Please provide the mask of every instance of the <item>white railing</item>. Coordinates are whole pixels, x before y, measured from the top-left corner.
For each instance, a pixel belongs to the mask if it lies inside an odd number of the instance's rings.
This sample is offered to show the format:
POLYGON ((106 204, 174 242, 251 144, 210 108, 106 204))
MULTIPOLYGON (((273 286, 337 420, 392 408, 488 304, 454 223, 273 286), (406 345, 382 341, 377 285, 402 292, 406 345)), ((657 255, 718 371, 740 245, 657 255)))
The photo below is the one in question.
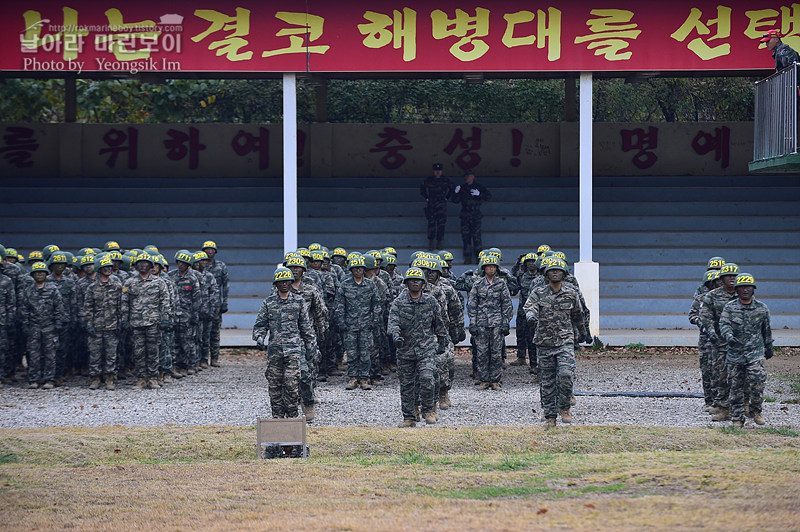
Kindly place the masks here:
POLYGON ((758 161, 798 153, 797 109, 798 97, 798 62, 755 84, 754 161, 758 161))

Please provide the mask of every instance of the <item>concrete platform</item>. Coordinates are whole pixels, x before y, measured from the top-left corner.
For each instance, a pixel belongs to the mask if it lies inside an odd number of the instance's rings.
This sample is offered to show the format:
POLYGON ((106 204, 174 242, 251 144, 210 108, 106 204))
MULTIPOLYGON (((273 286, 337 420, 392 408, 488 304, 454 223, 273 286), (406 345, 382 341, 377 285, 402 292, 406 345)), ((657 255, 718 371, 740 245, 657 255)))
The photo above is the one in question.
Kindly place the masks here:
MULTIPOLYGON (((623 346, 633 343, 639 343, 649 346, 696 346, 698 339, 698 331, 694 329, 601 329, 600 338, 603 343, 610 346, 623 346)), ((242 347, 255 346, 255 342, 251 339, 252 329, 221 329, 221 346, 226 347, 242 347)), ((773 329, 774 346, 800 346, 800 329, 773 329)), ((516 346, 516 331, 513 327, 510 334, 507 338, 507 345, 516 346)), ((467 333, 467 340, 458 345, 464 346, 469 345, 469 333, 467 333)))

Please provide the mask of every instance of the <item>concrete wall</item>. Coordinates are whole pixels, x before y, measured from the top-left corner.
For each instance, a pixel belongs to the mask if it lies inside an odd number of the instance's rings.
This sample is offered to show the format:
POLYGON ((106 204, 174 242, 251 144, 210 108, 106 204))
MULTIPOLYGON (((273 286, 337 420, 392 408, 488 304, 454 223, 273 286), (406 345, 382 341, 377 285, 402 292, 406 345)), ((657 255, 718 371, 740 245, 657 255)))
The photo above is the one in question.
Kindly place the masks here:
MULTIPOLYGON (((282 125, 278 124, 16 124, 0 123, 0 176, 27 177, 280 177, 282 170, 282 125)), ((576 176, 578 163, 577 123, 489 124, 324 124, 302 125, 298 137, 298 174, 302 177, 414 177, 428 175, 432 162, 442 162, 448 176, 460 176, 465 168, 475 168, 478 176, 534 177, 576 176)), ((594 128, 594 172, 596 176, 677 175, 745 175, 752 156, 752 122, 706 123, 595 123, 594 128)))

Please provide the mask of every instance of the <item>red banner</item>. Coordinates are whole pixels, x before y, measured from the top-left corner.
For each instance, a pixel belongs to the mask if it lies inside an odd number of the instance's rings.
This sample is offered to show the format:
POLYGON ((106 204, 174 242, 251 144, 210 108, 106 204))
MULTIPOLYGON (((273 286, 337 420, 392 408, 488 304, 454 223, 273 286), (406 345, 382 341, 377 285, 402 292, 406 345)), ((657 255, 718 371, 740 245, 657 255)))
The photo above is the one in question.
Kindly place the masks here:
POLYGON ((675 0, 668 6, 625 0, 610 3, 593 0, 534 2, 520 0, 464 1, 445 0, 427 1, 358 0, 341 2, 310 0, 304 3, 289 0, 220 2, 177 0, 166 2, 146 1, 100 5, 86 0, 68 2, 31 0, 5 5, 0 23, 0 71, 137 73, 142 72, 439 72, 743 70, 775 68, 771 57, 758 40, 767 29, 780 29, 786 43, 800 50, 800 5, 756 1, 719 2, 675 0))

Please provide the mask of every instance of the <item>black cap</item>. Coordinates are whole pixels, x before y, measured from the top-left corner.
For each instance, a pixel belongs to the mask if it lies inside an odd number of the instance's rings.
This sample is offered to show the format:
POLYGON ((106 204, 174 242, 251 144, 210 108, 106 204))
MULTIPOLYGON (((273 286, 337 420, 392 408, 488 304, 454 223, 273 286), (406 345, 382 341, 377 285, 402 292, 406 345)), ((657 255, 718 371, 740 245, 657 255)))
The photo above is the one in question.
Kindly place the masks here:
POLYGON ((443 170, 443 165, 440 163, 434 163, 432 167, 434 171, 435 170, 443 170))
POLYGON ((474 175, 475 173, 474 169, 470 168, 464 170, 464 176, 470 175, 474 175))

